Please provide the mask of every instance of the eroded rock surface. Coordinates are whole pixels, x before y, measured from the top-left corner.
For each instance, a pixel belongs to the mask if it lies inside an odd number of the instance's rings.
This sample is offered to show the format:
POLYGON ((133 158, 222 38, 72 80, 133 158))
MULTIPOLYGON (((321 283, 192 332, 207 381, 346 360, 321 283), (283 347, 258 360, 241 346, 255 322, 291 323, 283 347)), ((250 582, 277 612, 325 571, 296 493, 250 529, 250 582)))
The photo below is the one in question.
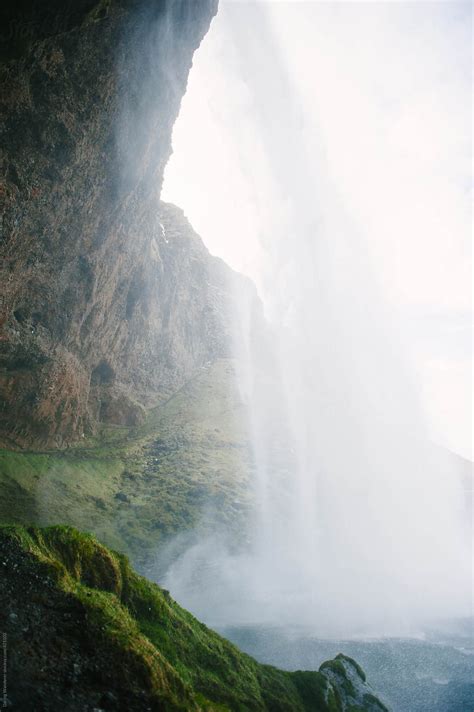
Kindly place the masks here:
POLYGON ((164 168, 170 153, 171 132, 185 88, 192 58, 217 8, 217 0, 181 0, 141 3, 130 0, 82 1, 70 4, 6 3, 2 11, 8 32, 3 39, 0 69, 4 89, 0 108, 3 131, 1 196, 5 207, 2 229, 2 288, 0 348, 1 387, 0 436, 3 445, 61 447, 95 431, 98 421, 132 426, 141 422, 146 409, 167 397, 184 383, 195 368, 227 352, 226 316, 231 272, 218 260, 211 258, 178 209, 158 202, 164 168))

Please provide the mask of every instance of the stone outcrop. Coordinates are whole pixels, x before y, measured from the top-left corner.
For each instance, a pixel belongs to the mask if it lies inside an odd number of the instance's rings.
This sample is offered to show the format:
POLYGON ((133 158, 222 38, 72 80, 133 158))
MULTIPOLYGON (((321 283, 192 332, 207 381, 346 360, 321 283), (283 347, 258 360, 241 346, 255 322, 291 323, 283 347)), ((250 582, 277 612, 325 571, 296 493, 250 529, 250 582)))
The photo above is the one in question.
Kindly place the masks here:
POLYGON ((95 431, 98 421, 132 426, 142 420, 146 408, 157 404, 181 386, 196 367, 226 352, 226 295, 234 276, 219 260, 211 258, 178 209, 159 202, 163 171, 171 151, 171 132, 185 89, 192 58, 217 8, 217 0, 178 0, 141 3, 130 0, 82 0, 72 3, 25 3, 7 2, 2 10, 5 31, 0 56, 3 92, 0 110, 3 130, 1 195, 4 206, 2 229, 2 296, 0 322, 0 435, 3 445, 61 447, 95 431))

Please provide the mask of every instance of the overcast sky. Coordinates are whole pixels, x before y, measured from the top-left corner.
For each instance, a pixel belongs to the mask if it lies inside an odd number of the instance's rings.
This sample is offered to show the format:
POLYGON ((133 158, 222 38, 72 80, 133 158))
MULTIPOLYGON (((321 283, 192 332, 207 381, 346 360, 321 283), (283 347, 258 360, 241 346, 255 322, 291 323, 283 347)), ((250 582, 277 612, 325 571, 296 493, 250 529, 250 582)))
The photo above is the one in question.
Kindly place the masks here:
POLYGON ((472 157, 471 113, 472 33, 470 2, 221 2, 219 12, 194 60, 187 91, 173 135, 173 155, 166 170, 163 198, 180 205, 212 253, 222 257, 234 268, 252 277, 265 301, 271 301, 271 287, 268 282, 271 232, 287 218, 285 202, 274 188, 275 156, 270 156, 262 125, 281 143, 280 165, 291 152, 295 131, 317 170, 313 194, 333 207, 339 204, 351 229, 363 239, 384 298, 401 317, 434 438, 466 456, 470 456, 471 270, 471 179, 472 157), (291 134, 277 133, 279 113, 288 115, 288 103, 292 103, 291 134), (268 90, 261 79, 268 77, 268 90))

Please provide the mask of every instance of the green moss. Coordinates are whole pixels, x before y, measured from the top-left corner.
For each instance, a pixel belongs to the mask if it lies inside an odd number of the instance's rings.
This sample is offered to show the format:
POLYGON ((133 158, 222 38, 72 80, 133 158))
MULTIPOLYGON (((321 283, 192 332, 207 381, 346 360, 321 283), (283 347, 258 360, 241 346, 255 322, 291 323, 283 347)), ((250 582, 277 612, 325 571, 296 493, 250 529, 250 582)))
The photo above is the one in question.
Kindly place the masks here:
MULTIPOLYGON (((343 708, 338 702, 330 681, 320 672, 285 672, 266 665, 261 665, 200 622, 174 602, 169 593, 134 572, 125 556, 106 549, 94 536, 80 533, 72 527, 58 526, 42 529, 5 526, 0 528, 0 544, 9 543, 17 553, 18 567, 24 567, 32 582, 38 579, 38 572, 46 572, 59 590, 79 601, 86 610, 88 633, 105 652, 108 665, 114 665, 119 675, 130 676, 130 686, 139 678, 139 685, 166 703, 164 709, 198 709, 222 711, 267 710, 286 712, 308 710, 326 712, 340 712, 343 708), (28 567, 22 557, 25 552, 28 556, 28 567)), ((339 659, 331 663, 333 669, 345 668, 339 659)))
POLYGON ((332 712, 336 712, 340 708, 336 696, 325 676, 315 677, 311 672, 305 671, 297 671, 292 673, 292 679, 298 690, 300 695, 309 708, 313 700, 324 709, 324 705, 332 712))
POLYGON ((0 451, 0 523, 48 525, 65 523, 93 532, 108 545, 129 555, 140 565, 145 565, 148 553, 154 553, 176 534, 220 526, 230 533, 230 538, 237 542, 245 538, 245 525, 251 505, 249 478, 251 466, 239 398, 235 390, 232 363, 222 360, 199 372, 177 394, 151 412, 145 424, 139 428, 104 427, 97 436, 65 451, 33 452, 0 451))
MULTIPOLYGON (((351 681, 347 676, 346 670, 342 661, 343 659, 347 659, 348 661, 353 662, 351 658, 345 658, 347 657, 339 653, 334 660, 327 661, 322 664, 320 668, 320 672, 329 671, 335 675, 338 679, 341 687, 346 696, 353 697, 355 696, 355 688, 351 681)), ((357 666, 357 672, 361 669, 357 666)))
POLYGON ((372 706, 381 711, 379 712, 389 712, 389 709, 376 697, 372 694, 368 693, 363 696, 364 705, 369 708, 372 706))
POLYGON ((366 681, 366 676, 364 671, 356 661, 352 658, 346 655, 340 653, 336 656, 336 660, 345 660, 350 664, 356 669, 357 673, 364 683, 366 681))
POLYGON ((321 669, 326 669, 331 671, 337 674, 345 676, 345 669, 343 664, 340 659, 336 659, 324 662, 321 666, 321 669))

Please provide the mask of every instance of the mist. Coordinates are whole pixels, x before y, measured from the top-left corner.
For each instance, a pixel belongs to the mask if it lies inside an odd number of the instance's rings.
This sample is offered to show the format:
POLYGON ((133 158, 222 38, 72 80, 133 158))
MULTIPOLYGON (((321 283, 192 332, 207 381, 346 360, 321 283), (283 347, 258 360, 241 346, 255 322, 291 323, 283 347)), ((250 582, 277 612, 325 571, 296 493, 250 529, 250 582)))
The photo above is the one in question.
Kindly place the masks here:
MULTIPOLYGON (((213 117, 205 150, 218 154, 214 178, 205 167, 202 194, 193 180, 185 98, 173 141, 175 153, 165 174, 164 197, 182 206, 209 247, 255 280, 264 304, 269 330, 259 334, 241 327, 252 322, 247 303, 236 297, 234 352, 239 389, 246 406, 254 462, 256 510, 249 544, 238 554, 219 532, 191 546, 167 571, 165 585, 181 603, 212 625, 255 624, 303 626, 325 636, 417 635, 431 621, 471 615, 471 521, 460 459, 443 455, 433 441, 433 417, 423 391, 423 372, 415 358, 418 342, 411 334, 419 315, 442 314, 449 322, 469 312, 469 209, 466 202, 466 164, 460 157, 469 145, 465 23, 468 6, 456 3, 444 9, 441 4, 223 3, 200 52, 216 39, 201 68, 199 54, 188 85, 191 94, 196 70, 211 87, 207 117, 213 117), (456 137, 445 132, 455 113, 456 137), (377 58, 383 70, 372 68, 377 58)), ((463 368, 471 352, 464 339, 457 365, 463 393, 443 421, 456 424, 458 451, 467 452, 465 400, 468 385, 463 368)))

